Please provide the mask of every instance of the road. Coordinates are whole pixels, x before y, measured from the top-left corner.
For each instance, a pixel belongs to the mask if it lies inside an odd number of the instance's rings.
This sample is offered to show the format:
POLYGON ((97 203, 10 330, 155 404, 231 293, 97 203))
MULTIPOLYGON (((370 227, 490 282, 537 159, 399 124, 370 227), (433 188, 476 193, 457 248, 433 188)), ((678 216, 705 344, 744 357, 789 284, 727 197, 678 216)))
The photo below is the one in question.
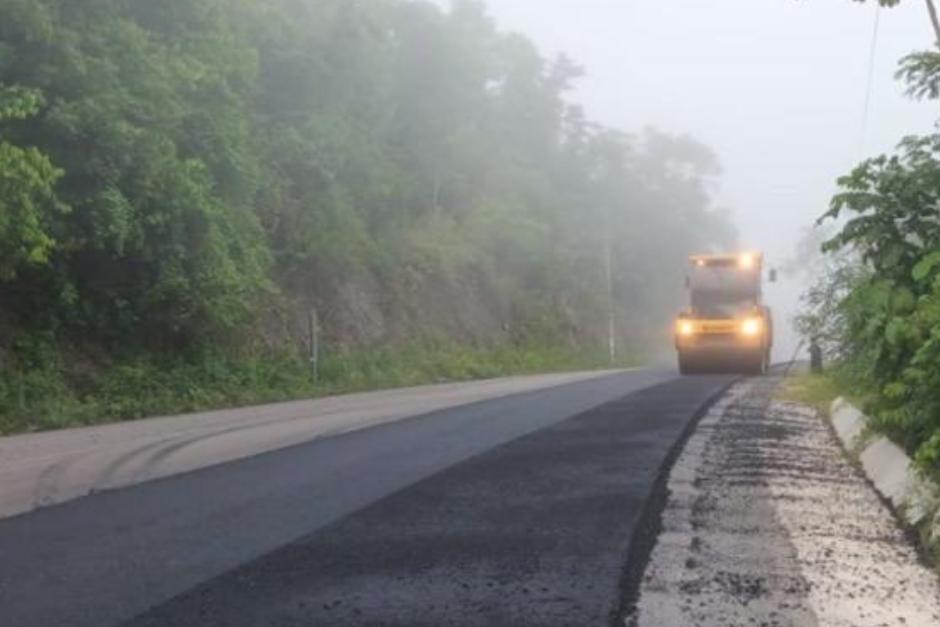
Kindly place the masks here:
MULTIPOLYGON (((304 404, 244 409, 228 414, 240 444, 258 437, 262 447, 248 457, 246 447, 205 446, 210 464, 177 467, 179 474, 132 476, 122 488, 95 493, 0 520, 0 605, 4 626, 204 625, 485 624, 528 621, 532 624, 592 624, 605 619, 620 600, 620 578, 633 529, 663 462, 699 410, 734 379, 726 376, 679 378, 666 371, 640 370, 509 385, 490 382, 490 391, 460 395, 457 386, 428 404, 441 387, 332 400, 323 416, 304 404), (344 415, 344 401, 359 408, 344 415)), ((37 459, 75 456, 74 434, 51 435, 67 443, 32 438, 30 451, 7 465, 8 478, 33 472, 37 459)), ((141 430, 156 438, 129 450, 165 450, 174 430, 159 427, 182 417, 147 423, 114 427, 141 430)), ((79 467, 92 467, 97 454, 114 464, 111 448, 129 446, 120 438, 95 455, 81 448, 79 467)), ((181 434, 182 441, 206 442, 228 433, 224 416, 213 414, 212 435, 203 439, 181 434)))
POLYGON ((856 465, 847 460, 826 421, 812 408, 774 400, 774 392, 782 379, 772 376, 738 382, 704 416, 670 472, 658 538, 642 579, 628 624, 632 627, 756 625, 806 627, 927 627, 940 625, 940 582, 933 571, 919 559, 919 553, 888 507, 856 465))
POLYGON ((93 427, 0 438, 0 519, 96 492, 124 487, 311 441, 316 438, 340 434, 451 407, 601 377, 602 372, 526 376, 388 390, 111 424, 93 427))

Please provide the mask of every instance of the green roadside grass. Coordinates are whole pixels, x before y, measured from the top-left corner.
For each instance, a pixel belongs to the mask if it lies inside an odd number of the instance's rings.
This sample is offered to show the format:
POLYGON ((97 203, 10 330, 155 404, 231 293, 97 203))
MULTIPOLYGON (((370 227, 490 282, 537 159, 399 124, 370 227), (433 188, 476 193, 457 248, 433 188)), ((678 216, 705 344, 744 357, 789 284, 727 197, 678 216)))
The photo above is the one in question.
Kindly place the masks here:
MULTIPOLYGON (((0 370, 0 435, 42 431, 157 416, 309 398, 362 391, 529 374, 609 368, 606 352, 599 350, 580 350, 559 346, 510 346, 476 347, 430 342, 398 347, 323 355, 316 379, 309 361, 299 353, 285 352, 238 356, 204 355, 195 358, 171 360, 146 357, 127 359, 97 368, 78 368, 60 354, 46 354, 37 367, 0 370)), ((635 365, 636 359, 624 358, 616 367, 635 365)))
POLYGON ((780 400, 794 402, 813 407, 827 415, 832 402, 839 396, 847 396, 841 385, 840 379, 837 374, 829 372, 821 374, 813 374, 807 372, 788 377, 783 382, 778 389, 776 398, 780 400))

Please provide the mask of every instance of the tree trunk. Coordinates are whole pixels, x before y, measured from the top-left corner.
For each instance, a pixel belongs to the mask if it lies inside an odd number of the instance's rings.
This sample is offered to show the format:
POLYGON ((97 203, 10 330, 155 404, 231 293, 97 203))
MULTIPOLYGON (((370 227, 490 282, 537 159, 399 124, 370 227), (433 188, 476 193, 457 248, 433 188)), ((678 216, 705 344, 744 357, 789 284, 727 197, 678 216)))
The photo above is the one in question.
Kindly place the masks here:
POLYGON ((935 43, 936 45, 940 46, 940 18, 938 18, 938 13, 933 0, 925 0, 927 5, 928 10, 936 38, 935 43))

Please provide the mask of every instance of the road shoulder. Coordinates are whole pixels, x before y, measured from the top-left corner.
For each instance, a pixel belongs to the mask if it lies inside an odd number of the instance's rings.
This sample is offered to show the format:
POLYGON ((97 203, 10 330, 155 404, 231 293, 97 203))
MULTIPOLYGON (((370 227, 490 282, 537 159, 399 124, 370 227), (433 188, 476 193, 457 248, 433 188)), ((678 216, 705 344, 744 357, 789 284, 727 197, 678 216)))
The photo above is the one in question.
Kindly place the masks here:
POLYGON ((940 589, 936 576, 920 560, 917 552, 889 509, 863 476, 844 456, 830 428, 817 412, 799 405, 771 400, 777 378, 751 379, 735 386, 703 419, 670 473, 661 530, 639 589, 639 598, 627 624, 642 625, 694 625, 702 627, 735 624, 854 626, 940 624, 940 589))

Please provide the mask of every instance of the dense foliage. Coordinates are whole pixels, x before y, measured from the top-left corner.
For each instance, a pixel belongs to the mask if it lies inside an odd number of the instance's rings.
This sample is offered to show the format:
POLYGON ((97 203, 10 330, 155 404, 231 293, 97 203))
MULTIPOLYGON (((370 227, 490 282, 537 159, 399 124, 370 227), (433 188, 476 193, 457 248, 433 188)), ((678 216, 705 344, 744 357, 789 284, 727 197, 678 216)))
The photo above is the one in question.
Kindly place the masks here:
MULTIPOLYGON (((823 247, 834 257, 822 281, 806 295, 809 310, 799 319, 806 333, 819 337, 842 362, 854 388, 867 390, 868 408, 879 427, 913 452, 922 468, 940 474, 940 133, 921 137, 908 137, 900 144, 898 154, 869 159, 838 181, 841 188, 824 219, 841 219, 841 231, 823 247)), ((932 50, 911 55, 902 60, 898 76, 907 82, 912 97, 937 99, 940 95, 940 53, 932 50)))
POLYGON ((829 218, 848 212, 856 214, 827 246, 832 250, 850 247, 857 251, 865 269, 856 272, 837 308, 844 335, 839 339, 853 375, 876 389, 871 409, 882 427, 918 454, 919 461, 927 467, 940 468, 940 135, 905 139, 899 155, 868 160, 840 182, 844 190, 835 198, 829 218))
MULTIPOLYGON (((53 187, 60 174, 45 156, 35 149, 24 149, 5 142, 0 137, 0 243, 0 280, 10 280, 14 278, 18 269, 26 265, 38 265, 47 263, 54 241, 48 233, 53 214, 59 210, 53 187)), ((38 94, 34 91, 0 87, 0 121, 26 118, 36 114, 41 102, 38 94)))
POLYGON ((58 359, 36 344, 74 347, 85 361, 82 375, 118 360, 154 355, 164 358, 299 345, 309 307, 318 307, 330 345, 356 347, 444 336, 458 342, 598 344, 607 308, 603 250, 610 245, 620 335, 634 344, 661 331, 679 293, 684 255, 734 237, 724 215, 710 207, 709 182, 719 171, 712 153, 692 140, 655 132, 632 138, 596 125, 564 97, 582 71, 564 56, 547 62, 527 39, 498 31, 479 2, 457 1, 448 10, 422 0, 86 0, 0 0, 0 334, 0 356, 8 368, 45 369, 58 359))

